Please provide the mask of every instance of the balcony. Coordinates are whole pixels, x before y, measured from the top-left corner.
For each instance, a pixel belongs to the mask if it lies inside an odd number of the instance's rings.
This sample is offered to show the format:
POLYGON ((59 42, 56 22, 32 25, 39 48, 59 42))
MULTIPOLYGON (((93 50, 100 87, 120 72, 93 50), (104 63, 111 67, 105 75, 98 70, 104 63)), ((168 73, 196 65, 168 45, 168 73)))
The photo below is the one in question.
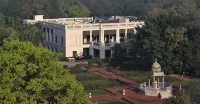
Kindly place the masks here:
POLYGON ((114 42, 110 43, 101 43, 91 42, 90 45, 92 46, 105 47, 113 47, 115 43, 114 42))

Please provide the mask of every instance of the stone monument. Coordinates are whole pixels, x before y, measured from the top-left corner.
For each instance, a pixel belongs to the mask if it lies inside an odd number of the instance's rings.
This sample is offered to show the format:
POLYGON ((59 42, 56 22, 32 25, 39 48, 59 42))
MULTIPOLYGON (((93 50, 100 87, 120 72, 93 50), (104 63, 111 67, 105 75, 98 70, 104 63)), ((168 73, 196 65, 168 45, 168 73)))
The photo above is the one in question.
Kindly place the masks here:
POLYGON ((161 99, 164 98, 169 98, 173 96, 172 93, 172 86, 166 83, 165 83, 164 79, 165 75, 163 71, 161 70, 161 66, 157 61, 157 59, 154 60, 156 61, 152 64, 151 71, 151 72, 148 79, 148 84, 146 87, 146 82, 145 82, 141 84, 140 85, 140 90, 144 91, 145 95, 152 96, 159 96, 160 94, 161 99), (153 79, 151 84, 151 78, 153 79), (159 80, 161 79, 162 81, 159 80))
MULTIPOLYGON (((152 72, 152 75, 151 75, 153 78, 153 83, 152 81, 154 88, 156 88, 156 86, 160 88, 164 88, 164 77, 165 75, 163 71, 162 73, 161 66, 157 61, 157 59, 155 59, 155 61, 152 66, 152 70, 151 68, 152 72), (162 79, 162 84, 160 87, 160 76, 162 79), (156 80, 157 78, 157 82, 156 80)), ((148 83, 150 83, 148 85, 150 85, 151 82, 150 82, 150 78, 148 83)))

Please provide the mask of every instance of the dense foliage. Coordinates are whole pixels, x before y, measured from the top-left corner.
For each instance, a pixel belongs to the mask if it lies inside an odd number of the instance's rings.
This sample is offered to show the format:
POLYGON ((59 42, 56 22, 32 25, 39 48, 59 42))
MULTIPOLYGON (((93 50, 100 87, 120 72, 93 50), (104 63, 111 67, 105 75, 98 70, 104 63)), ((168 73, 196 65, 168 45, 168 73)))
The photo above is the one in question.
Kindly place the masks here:
POLYGON ((88 68, 93 68, 91 67, 95 64, 97 64, 99 68, 100 68, 104 67, 104 63, 101 59, 97 58, 92 59, 88 60, 88 68))
POLYGON ((54 99, 57 103, 62 104, 90 104, 87 98, 88 97, 83 91, 83 86, 75 80, 75 76, 69 74, 70 73, 57 63, 58 59, 57 60, 57 55, 41 47, 36 47, 29 42, 23 42, 14 41, 10 42, 6 42, 0 49, 0 55, 1 53, 0 60, 0 103, 5 104, 34 104, 38 101, 50 98, 50 99, 54 99))
POLYGON ((87 16, 91 13, 90 12, 84 5, 79 2, 79 0, 16 0, 0 0, 0 12, 8 16, 16 17, 27 18, 31 18, 32 15, 41 14, 45 15, 45 17, 65 17, 70 16, 68 17, 77 16, 87 16))
POLYGON ((83 16, 87 16, 91 15, 100 16, 109 15, 107 16, 114 15, 131 15, 145 18, 145 16, 149 13, 153 11, 158 11, 162 9, 165 9, 172 8, 176 10, 180 13, 183 13, 191 16, 191 19, 198 19, 199 13, 200 4, 199 0, 16 0, 0 0, 0 12, 8 16, 25 18, 29 18, 33 15, 38 14, 44 14, 46 18, 47 17, 54 17, 54 18, 58 17, 62 17, 83 16))
POLYGON ((41 25, 39 24, 32 25, 28 24, 21 24, 19 19, 18 18, 14 18, 9 16, 4 16, 4 15, 0 13, 0 46, 2 46, 5 41, 17 40, 24 41, 30 41, 35 45, 39 46, 43 41, 44 39, 44 35, 41 25))

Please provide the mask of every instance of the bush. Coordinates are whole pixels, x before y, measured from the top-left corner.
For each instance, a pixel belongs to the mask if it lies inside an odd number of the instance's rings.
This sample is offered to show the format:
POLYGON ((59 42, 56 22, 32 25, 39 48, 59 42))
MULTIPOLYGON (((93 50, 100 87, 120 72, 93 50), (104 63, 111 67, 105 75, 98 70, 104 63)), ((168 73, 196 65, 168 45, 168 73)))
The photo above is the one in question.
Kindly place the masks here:
POLYGON ((78 74, 77 73, 76 78, 78 81, 82 81, 95 80, 100 80, 104 79, 102 76, 91 73, 80 73, 82 74, 78 74))
POLYGON ((84 56, 83 60, 84 59, 85 60, 92 59, 92 56, 90 55, 88 56, 84 56))
POLYGON ((113 81, 105 80, 96 80, 92 81, 83 81, 82 83, 84 86, 85 90, 98 90, 106 88, 115 87, 119 85, 117 82, 118 81, 112 80, 113 81))
POLYGON ((98 63, 98 67, 101 68, 104 66, 104 62, 100 59, 99 58, 95 58, 94 60, 97 65, 98 63))
POLYGON ((83 70, 81 65, 79 64, 75 65, 74 67, 70 68, 72 74, 73 73, 74 74, 82 72, 82 70, 83 70))
POLYGON ((64 70, 65 69, 69 69, 69 66, 67 65, 63 65, 64 70))
POLYGON ((82 70, 82 66, 80 64, 76 64, 78 65, 75 65, 74 70, 82 70))
POLYGON ((89 69, 92 68, 92 67, 94 63, 98 64, 99 69, 100 68, 104 67, 104 63, 101 59, 97 58, 92 59, 88 60, 88 67, 89 69))
POLYGON ((90 59, 89 61, 88 59, 88 67, 89 69, 92 68, 93 64, 94 64, 94 60, 90 59))

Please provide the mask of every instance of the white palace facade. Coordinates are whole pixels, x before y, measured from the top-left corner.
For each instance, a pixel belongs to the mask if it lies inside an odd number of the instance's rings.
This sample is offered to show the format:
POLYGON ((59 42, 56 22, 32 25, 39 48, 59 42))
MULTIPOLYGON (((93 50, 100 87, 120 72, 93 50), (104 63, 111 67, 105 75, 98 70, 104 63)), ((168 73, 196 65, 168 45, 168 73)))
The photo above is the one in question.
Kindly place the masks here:
POLYGON ((33 24, 39 22, 40 22, 43 28, 45 35, 45 39, 44 46, 51 50, 55 52, 60 52, 64 53, 65 57, 72 57, 84 55, 84 56, 88 56, 90 55, 94 57, 98 57, 102 59, 108 58, 112 58, 112 53, 113 53, 111 48, 117 43, 121 43, 126 41, 130 36, 134 34, 135 30, 135 28, 139 26, 140 27, 144 25, 144 21, 130 21, 130 19, 126 17, 110 17, 112 18, 106 20, 102 19, 94 19, 93 17, 79 18, 67 18, 47 19, 43 19, 43 15, 35 15, 33 19, 31 20, 24 20, 23 23, 26 24, 33 24))

